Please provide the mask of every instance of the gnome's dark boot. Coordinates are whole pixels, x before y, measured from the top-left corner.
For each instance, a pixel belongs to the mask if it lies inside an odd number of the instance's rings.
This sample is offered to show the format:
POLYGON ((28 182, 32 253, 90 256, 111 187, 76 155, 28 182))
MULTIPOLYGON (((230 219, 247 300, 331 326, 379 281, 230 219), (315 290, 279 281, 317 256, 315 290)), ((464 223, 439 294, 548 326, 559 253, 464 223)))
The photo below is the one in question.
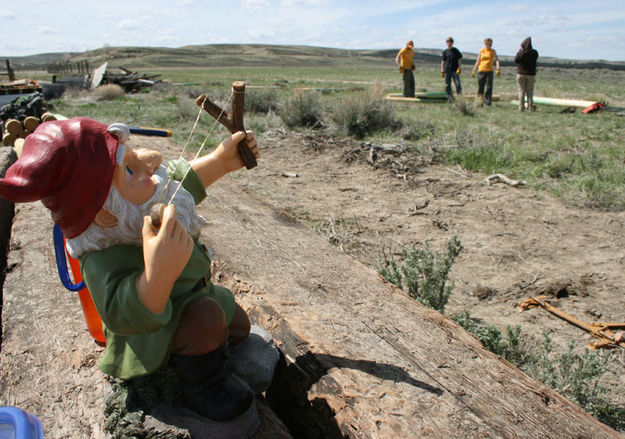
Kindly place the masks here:
POLYGON ((179 376, 182 388, 184 404, 191 410, 214 421, 226 421, 236 418, 245 412, 254 401, 254 394, 249 385, 232 373, 224 368, 224 360, 223 353, 225 345, 213 352, 198 356, 171 355, 171 363, 179 376))

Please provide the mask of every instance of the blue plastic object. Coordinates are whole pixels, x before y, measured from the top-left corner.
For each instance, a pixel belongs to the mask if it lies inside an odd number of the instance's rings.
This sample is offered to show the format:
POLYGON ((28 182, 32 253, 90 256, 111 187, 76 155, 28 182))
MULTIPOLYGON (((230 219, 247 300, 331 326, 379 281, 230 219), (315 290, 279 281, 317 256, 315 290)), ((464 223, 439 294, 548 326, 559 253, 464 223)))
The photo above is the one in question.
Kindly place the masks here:
POLYGON ((170 130, 157 128, 128 126, 130 133, 135 134, 147 136, 172 137, 172 133, 170 130))
POLYGON ((0 439, 44 439, 43 427, 40 421, 36 416, 16 407, 0 407, 0 439))
MULTIPOLYGON (((79 291, 86 287, 84 280, 77 284, 72 283, 68 271, 63 236, 62 232, 59 226, 55 223, 53 230, 53 238, 57 268, 61 281, 66 288, 71 291, 79 291)), ((3 439, 1 435, 0 439, 3 439)))

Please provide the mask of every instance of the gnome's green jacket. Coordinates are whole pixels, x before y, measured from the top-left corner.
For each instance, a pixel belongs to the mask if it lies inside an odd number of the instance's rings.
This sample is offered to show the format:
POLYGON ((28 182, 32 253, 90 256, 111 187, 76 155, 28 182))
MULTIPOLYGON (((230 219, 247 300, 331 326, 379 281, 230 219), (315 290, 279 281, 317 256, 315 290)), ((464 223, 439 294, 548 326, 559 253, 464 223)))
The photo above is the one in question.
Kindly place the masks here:
MULTIPOLYGON (((170 354, 172 341, 184 308, 192 300, 201 296, 213 297, 221 304, 229 324, 234 314, 235 305, 232 294, 228 289, 210 284, 198 289, 198 282, 209 275, 210 261, 202 245, 195 241, 191 257, 174 286, 164 311, 159 314, 153 313, 142 304, 138 297, 135 280, 144 271, 143 247, 132 245, 115 245, 100 251, 87 252, 80 256, 81 272, 103 323, 103 333, 106 339, 106 349, 98 365, 104 373, 125 379, 153 372, 166 362, 170 354)), ((183 181, 183 187, 193 195, 197 204, 206 197, 205 189, 197 175, 192 169, 183 181)), ((176 170, 176 175, 171 176, 175 163, 170 162, 168 169, 171 178, 180 180, 190 165, 183 160, 176 170)))

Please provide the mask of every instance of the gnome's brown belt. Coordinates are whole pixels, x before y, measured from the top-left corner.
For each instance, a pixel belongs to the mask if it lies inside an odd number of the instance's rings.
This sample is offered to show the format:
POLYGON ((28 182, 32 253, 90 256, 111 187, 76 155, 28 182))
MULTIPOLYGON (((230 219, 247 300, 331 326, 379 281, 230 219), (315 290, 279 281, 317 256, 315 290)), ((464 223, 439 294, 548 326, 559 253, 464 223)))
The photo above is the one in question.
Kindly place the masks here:
POLYGON ((199 291, 209 285, 209 280, 207 275, 204 275, 196 284, 192 289, 193 290, 190 291, 195 292, 199 291))

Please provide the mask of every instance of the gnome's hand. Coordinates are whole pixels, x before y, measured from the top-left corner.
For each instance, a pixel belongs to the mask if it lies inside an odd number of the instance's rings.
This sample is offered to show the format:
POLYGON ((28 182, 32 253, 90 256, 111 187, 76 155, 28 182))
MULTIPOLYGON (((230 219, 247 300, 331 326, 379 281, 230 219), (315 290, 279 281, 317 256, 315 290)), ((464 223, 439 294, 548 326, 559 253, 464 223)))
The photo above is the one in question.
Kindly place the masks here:
POLYGON ((150 217, 145 217, 142 231, 143 239, 143 251, 145 270, 137 279, 136 284, 139 298, 144 305, 154 313, 159 314, 163 312, 167 304, 171 291, 176 280, 181 274, 189 259, 193 248, 193 242, 187 231, 176 218, 174 205, 168 205, 164 211, 162 224, 157 234, 153 228, 150 217))
POLYGON ((260 156, 260 155, 254 134, 250 131, 245 132, 240 131, 233 134, 222 142, 215 150, 215 154, 222 162, 225 168, 226 172, 231 172, 242 168, 244 164, 238 152, 237 145, 245 138, 247 141, 247 146, 257 160, 260 156))
POLYGON ((244 139, 246 139, 248 148, 257 160, 260 156, 259 148, 253 133, 250 131, 238 131, 226 139, 211 153, 205 156, 199 157, 191 162, 192 169, 196 172, 205 187, 207 187, 228 173, 242 168, 244 164, 238 152, 238 144, 244 139))

